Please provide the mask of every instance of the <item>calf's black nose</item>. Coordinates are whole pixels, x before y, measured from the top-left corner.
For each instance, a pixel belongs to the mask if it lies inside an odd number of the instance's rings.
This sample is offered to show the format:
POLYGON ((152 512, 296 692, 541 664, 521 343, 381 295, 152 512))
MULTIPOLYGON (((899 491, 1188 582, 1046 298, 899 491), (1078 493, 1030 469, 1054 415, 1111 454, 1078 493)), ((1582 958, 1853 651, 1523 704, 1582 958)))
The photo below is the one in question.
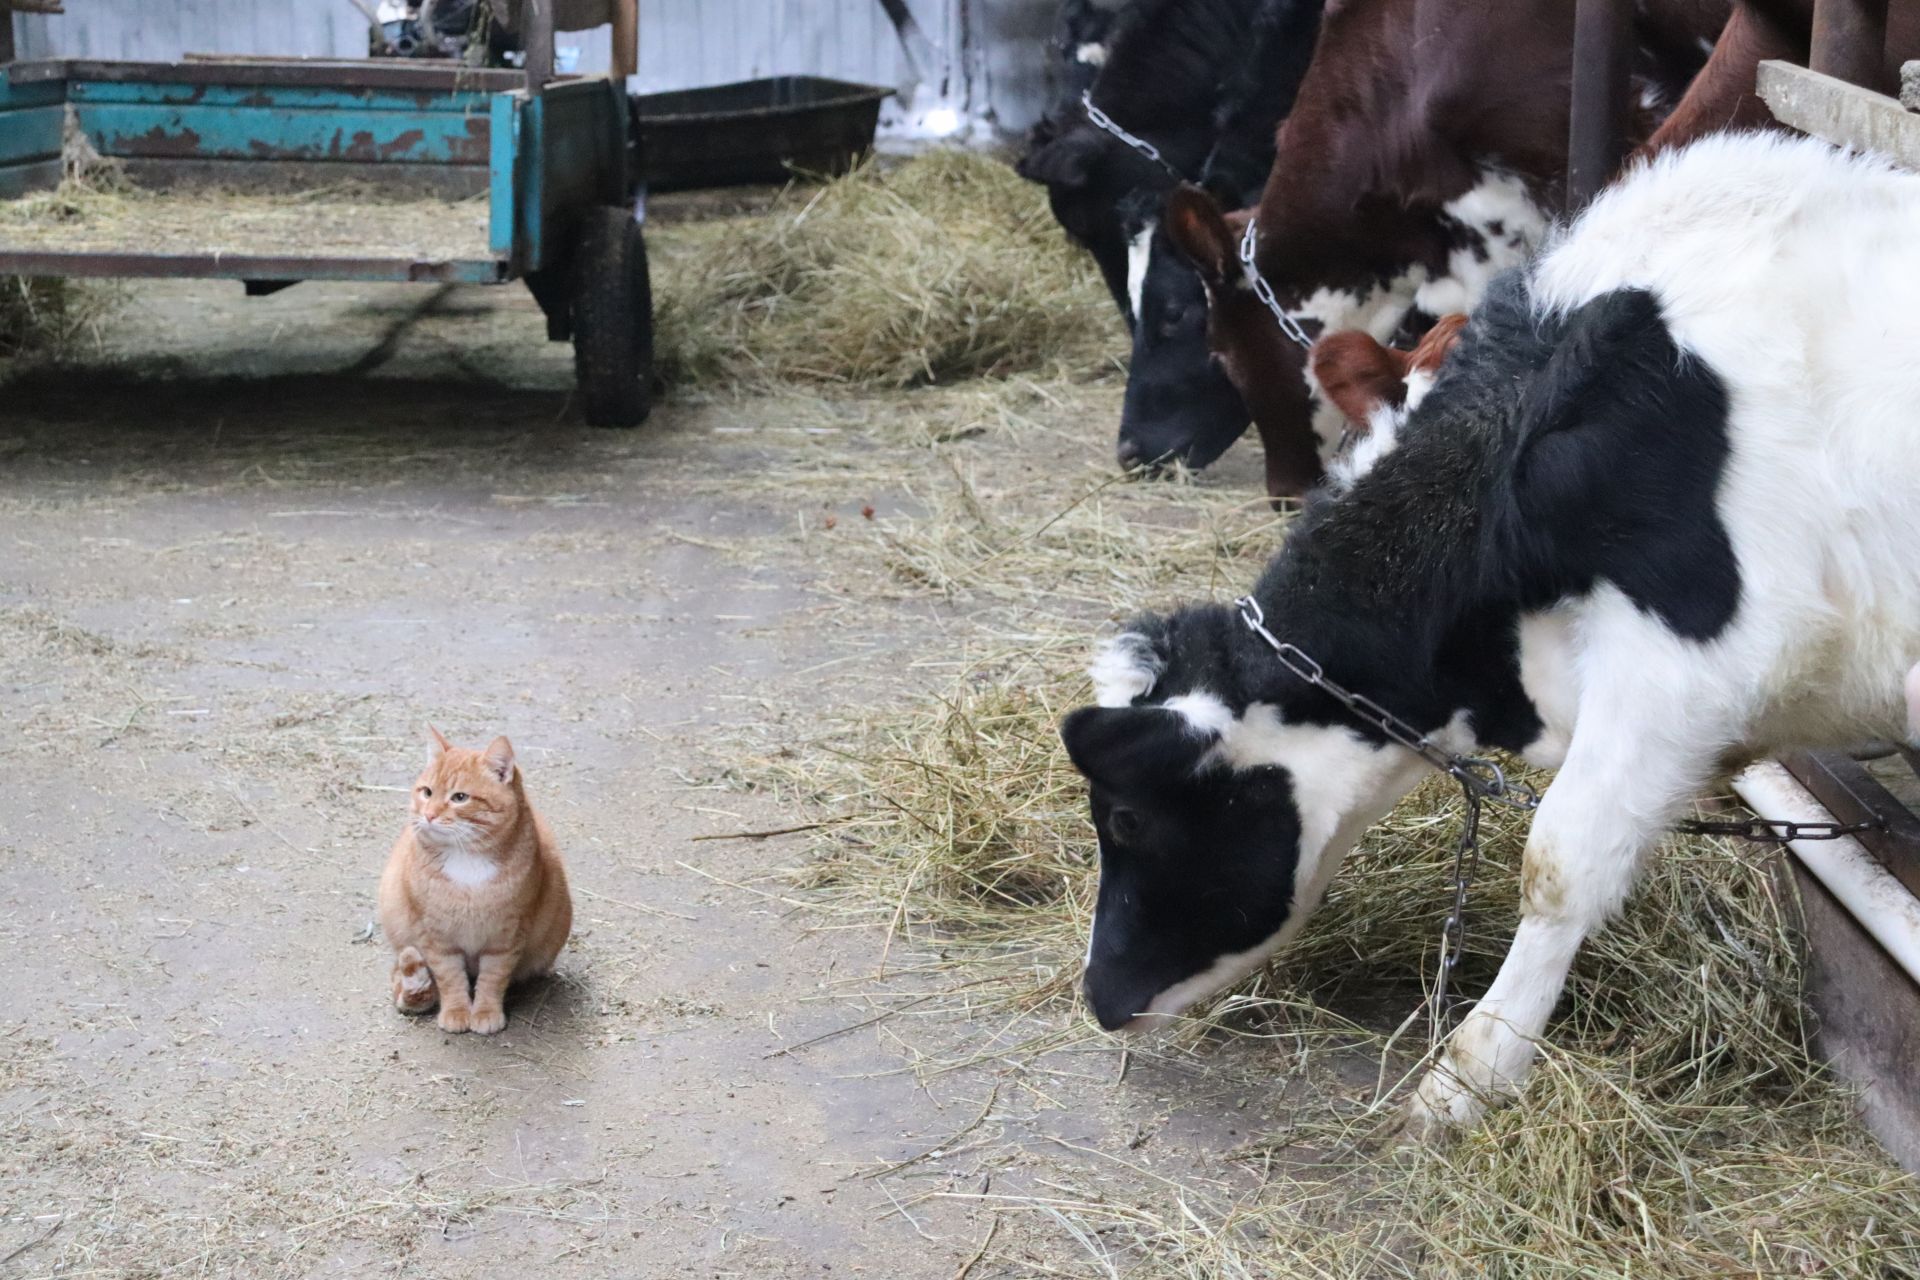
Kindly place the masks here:
POLYGON ((1123 1030, 1136 1021, 1150 1003, 1151 993, 1142 991, 1136 985, 1098 968, 1090 969, 1083 977, 1082 990, 1090 1009, 1101 1027, 1108 1031, 1123 1030))

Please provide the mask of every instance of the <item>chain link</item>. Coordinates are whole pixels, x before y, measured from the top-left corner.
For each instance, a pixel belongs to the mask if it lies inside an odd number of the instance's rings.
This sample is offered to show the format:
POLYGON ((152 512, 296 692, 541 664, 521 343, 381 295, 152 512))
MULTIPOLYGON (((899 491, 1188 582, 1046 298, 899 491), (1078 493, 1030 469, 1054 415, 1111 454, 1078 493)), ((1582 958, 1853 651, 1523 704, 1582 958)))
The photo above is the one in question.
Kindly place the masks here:
POLYGON ((1296 320, 1285 311, 1271 287, 1256 265, 1257 237, 1257 217, 1249 217, 1239 248, 1239 258, 1247 279, 1256 296, 1272 314, 1284 334, 1304 349, 1312 349, 1313 340, 1296 320))
POLYGON ((1250 595, 1234 602, 1245 624, 1272 649, 1283 666, 1302 679, 1337 700, 1357 718, 1417 754, 1436 769, 1454 778, 1470 795, 1526 812, 1538 807, 1539 795, 1528 782, 1508 779, 1501 768, 1489 759, 1464 756, 1450 751, 1364 695, 1349 690, 1327 678, 1321 665, 1295 646, 1279 640, 1265 627, 1263 609, 1250 595))
MULTIPOLYGON (((1541 801, 1537 791, 1525 781, 1509 779, 1494 761, 1453 753, 1364 695, 1352 691, 1327 678, 1320 664, 1296 646, 1278 639, 1264 624, 1264 611, 1252 595, 1235 600, 1235 606, 1247 627, 1270 647, 1287 670, 1340 703, 1354 717, 1416 754, 1460 785, 1466 809, 1454 851, 1452 907, 1442 926, 1436 981, 1430 1003, 1429 1031, 1436 1045, 1445 1021, 1445 1006, 1451 975, 1463 952, 1465 907, 1480 855, 1478 834, 1483 803, 1492 802, 1523 813, 1535 810, 1541 801)), ((1686 820, 1675 826, 1686 833, 1727 836, 1758 843, 1783 844, 1799 839, 1830 840, 1885 828, 1879 820, 1848 824, 1833 822, 1794 822, 1756 817, 1748 820, 1686 820)))
POLYGON ((1688 820, 1677 823, 1675 829, 1691 834, 1726 836, 1760 844, 1787 844, 1797 840, 1832 840, 1885 829, 1885 823, 1877 819, 1848 824, 1833 821, 1797 822, 1756 817, 1744 820, 1688 820))
POLYGON ((1093 103, 1091 89, 1083 92, 1081 102, 1089 121, 1098 128, 1112 136, 1160 167, 1177 181, 1184 181, 1185 177, 1166 160, 1155 145, 1127 131, 1093 103))

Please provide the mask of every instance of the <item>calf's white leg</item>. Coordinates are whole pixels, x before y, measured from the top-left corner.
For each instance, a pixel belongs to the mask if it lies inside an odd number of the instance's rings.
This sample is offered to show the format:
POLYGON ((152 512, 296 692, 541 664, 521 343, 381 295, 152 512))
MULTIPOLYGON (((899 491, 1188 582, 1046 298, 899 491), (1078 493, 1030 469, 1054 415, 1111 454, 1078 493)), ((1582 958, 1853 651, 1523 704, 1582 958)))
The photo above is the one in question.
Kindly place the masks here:
POLYGON ((1681 814, 1708 774, 1724 733, 1724 720, 1713 714, 1705 680, 1687 678, 1699 669, 1698 650, 1641 617, 1632 617, 1597 651, 1635 655, 1636 662, 1588 673, 1567 758, 1534 818, 1524 856, 1522 918, 1510 951, 1487 994, 1449 1038, 1443 1055, 1408 1102, 1409 1129, 1423 1136, 1477 1121, 1488 1103, 1515 1094, 1530 1068, 1536 1047, 1582 941, 1616 912, 1632 888, 1644 855, 1681 814), (1660 631, 1651 647, 1647 631, 1660 631))

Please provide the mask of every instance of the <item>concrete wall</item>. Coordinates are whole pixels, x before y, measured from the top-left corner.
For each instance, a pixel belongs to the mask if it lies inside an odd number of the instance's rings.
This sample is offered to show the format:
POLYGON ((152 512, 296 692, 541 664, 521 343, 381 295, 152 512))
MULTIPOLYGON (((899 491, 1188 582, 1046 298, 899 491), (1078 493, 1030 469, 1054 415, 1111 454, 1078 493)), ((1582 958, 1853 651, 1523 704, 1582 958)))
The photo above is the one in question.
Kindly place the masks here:
MULTIPOLYGON (((894 32, 877 0, 640 0, 641 29, 638 91, 670 90, 785 73, 807 73, 898 87, 907 73, 894 32)), ((64 16, 18 15, 19 57, 79 56, 112 59, 171 60, 188 51, 346 57, 365 56, 364 18, 345 0, 69 0, 64 16)), ((950 95, 1006 130, 1024 129, 1045 106, 1045 47, 1055 0, 908 0, 942 58, 935 75, 948 83, 950 95)), ((584 70, 605 70, 609 35, 602 30, 561 36, 559 44, 579 46, 584 70)))

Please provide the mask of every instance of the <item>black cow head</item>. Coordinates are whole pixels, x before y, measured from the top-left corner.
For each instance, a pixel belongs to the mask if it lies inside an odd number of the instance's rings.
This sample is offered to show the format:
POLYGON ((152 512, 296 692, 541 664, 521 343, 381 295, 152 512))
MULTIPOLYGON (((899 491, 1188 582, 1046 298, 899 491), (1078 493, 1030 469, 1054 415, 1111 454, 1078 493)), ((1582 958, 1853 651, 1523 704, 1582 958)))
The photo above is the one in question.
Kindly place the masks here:
POLYGON ((1292 912, 1300 828, 1286 771, 1275 767, 1242 773, 1206 759, 1219 742, 1174 709, 1148 707, 1082 708, 1068 715, 1061 730, 1073 763, 1089 778, 1092 815, 1099 839, 1100 883, 1084 981, 1086 998, 1101 1026, 1111 1030, 1166 1016, 1248 973, 1264 961, 1292 912))
POLYGON ((1304 923, 1348 847, 1418 779, 1421 765, 1413 753, 1364 738, 1304 686, 1253 702, 1243 692, 1250 670, 1273 676, 1272 658, 1227 610, 1208 606, 1141 622, 1106 648, 1093 671, 1100 704, 1067 715, 1060 731, 1071 761, 1087 779, 1099 848, 1100 882, 1083 983, 1097 1021, 1107 1029, 1150 1027, 1258 969, 1304 923), (1297 691, 1303 706, 1287 705, 1297 691))
POLYGON ((1113 299, 1130 325, 1134 322, 1127 284, 1132 212, 1144 194, 1156 202, 1174 181, 1166 170, 1091 123, 1076 103, 1071 109, 1036 126, 1029 136, 1028 148, 1015 167, 1021 176, 1046 186, 1053 216, 1071 238, 1092 254, 1113 299))
POLYGON ((1251 416, 1227 372, 1213 359, 1208 343, 1208 296, 1200 275, 1172 244, 1160 227, 1157 215, 1134 237, 1129 250, 1129 288, 1135 319, 1131 362, 1122 411, 1117 448, 1119 463, 1128 468, 1177 460, 1195 468, 1205 467, 1224 453, 1244 433, 1251 416))

